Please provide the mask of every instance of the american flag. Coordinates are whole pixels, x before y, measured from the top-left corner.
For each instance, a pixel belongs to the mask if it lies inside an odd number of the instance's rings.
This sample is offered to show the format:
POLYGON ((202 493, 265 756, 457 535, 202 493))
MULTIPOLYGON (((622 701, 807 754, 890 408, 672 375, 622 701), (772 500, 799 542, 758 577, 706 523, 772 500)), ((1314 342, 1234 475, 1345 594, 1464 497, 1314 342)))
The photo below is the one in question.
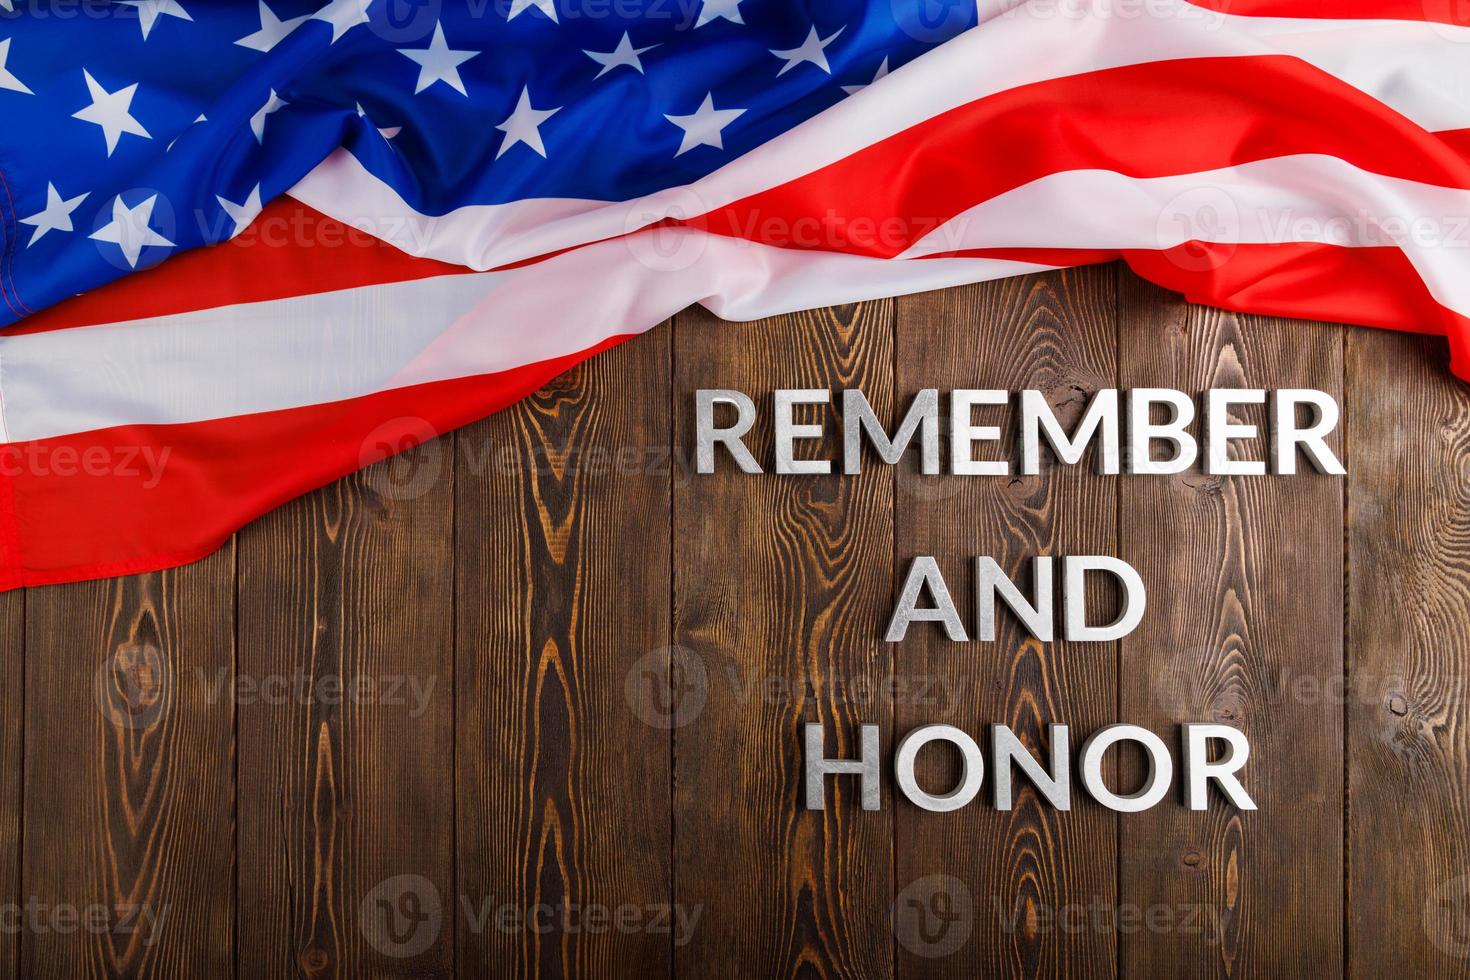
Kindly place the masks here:
POLYGON ((1470 377, 1470 6, 1450 0, 338 0, 0 0, 0 347, 0 589, 157 569, 199 558, 264 510, 373 461, 372 447, 398 448, 504 408, 565 369, 696 302, 735 320, 1121 258, 1152 281, 1221 307, 1447 335, 1455 372, 1470 377))

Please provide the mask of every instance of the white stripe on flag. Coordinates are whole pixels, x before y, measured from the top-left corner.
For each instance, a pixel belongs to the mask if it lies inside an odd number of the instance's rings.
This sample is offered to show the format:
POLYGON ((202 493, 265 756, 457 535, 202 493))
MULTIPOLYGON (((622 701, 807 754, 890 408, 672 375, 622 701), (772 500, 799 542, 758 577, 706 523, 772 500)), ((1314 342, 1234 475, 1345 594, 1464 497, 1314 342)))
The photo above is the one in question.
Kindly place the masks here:
POLYGON ((585 247, 519 269, 368 287, 143 320, 0 337, 4 419, 11 441, 27 441, 122 425, 188 423, 319 404, 430 382, 490 374, 581 352, 611 337, 641 333, 697 301, 726 319, 740 320, 1046 270, 1047 266, 996 260, 958 259, 900 262, 839 254, 789 251, 683 228, 667 228, 585 247))
POLYGON ((969 249, 1000 248, 1166 249, 1194 240, 1241 244, 1319 243, 1350 247, 1395 245, 1405 253, 1434 297, 1445 307, 1470 316, 1470 191, 1369 174, 1333 156, 1310 155, 1275 158, 1218 170, 1170 177, 1135 179, 1107 170, 1070 171, 1051 175, 982 203, 932 232, 904 254, 903 259, 969 249))
POLYGON ((1269 18, 1222 15, 1179 0, 1157 0, 1132 16, 1097 17, 1060 13, 1071 8, 1054 0, 1034 0, 940 46, 841 103, 693 184, 626 202, 550 199, 464 207, 438 217, 419 213, 346 151, 338 151, 290 191, 297 200, 415 254, 484 270, 627 233, 668 217, 694 217, 799 178, 954 108, 996 93, 1056 78, 1129 65, 1186 58, 1288 55, 1303 59, 1435 132, 1470 127, 1470 29, 1421 22, 1269 18))

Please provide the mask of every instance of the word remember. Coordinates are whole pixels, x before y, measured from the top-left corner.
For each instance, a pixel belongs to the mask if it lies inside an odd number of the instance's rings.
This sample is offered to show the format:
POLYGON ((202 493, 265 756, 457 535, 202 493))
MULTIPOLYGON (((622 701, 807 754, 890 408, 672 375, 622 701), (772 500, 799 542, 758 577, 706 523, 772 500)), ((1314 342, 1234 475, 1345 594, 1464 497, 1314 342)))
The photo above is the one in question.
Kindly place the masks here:
MULTIPOLYGON (((948 472, 959 476, 1012 476, 1012 459, 976 456, 982 445, 1002 440, 1002 426, 975 423, 976 408, 1013 405, 1018 414, 1019 474, 1040 474, 1043 442, 1060 462, 1076 466, 1092 446, 1099 472, 1166 475, 1189 471, 1202 457, 1205 474, 1246 476, 1267 474, 1294 475, 1301 455, 1319 472, 1343 476, 1345 469, 1326 441, 1339 422, 1340 408, 1329 394, 1313 389, 1211 389, 1203 394, 1202 434, 1196 438, 1196 399, 1169 388, 1099 389, 1069 433, 1041 390, 956 389, 948 393, 948 472), (1267 406, 1268 459, 1240 459, 1239 442, 1259 437, 1259 426, 1238 421, 1237 410, 1247 406, 1267 406)), ((865 440, 883 463, 894 466, 917 437, 923 474, 941 474, 941 398, 938 389, 923 389, 914 396, 896 430, 890 435, 862 390, 841 391, 842 473, 860 474, 865 440)), ((714 474, 716 448, 723 448, 745 474, 765 472, 744 441, 759 419, 755 403, 746 393, 725 388, 696 391, 697 474, 714 474), (735 417, 722 425, 716 419, 717 410, 728 418, 731 408, 735 417)), ((777 475, 831 474, 834 461, 798 454, 797 443, 823 440, 824 425, 796 422, 797 406, 831 405, 833 393, 824 389, 779 389, 774 392, 774 468, 777 475)))

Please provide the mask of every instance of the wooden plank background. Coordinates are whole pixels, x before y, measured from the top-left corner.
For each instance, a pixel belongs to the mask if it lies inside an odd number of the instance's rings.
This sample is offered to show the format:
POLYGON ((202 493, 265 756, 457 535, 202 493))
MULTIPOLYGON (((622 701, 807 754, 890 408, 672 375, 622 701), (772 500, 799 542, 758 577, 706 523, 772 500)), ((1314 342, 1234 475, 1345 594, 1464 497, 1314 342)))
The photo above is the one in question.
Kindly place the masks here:
MULTIPOLYGON (((182 570, 0 596, 0 974, 29 977, 591 977, 1470 976, 1470 389, 1449 376, 1443 344, 1412 336, 1231 315, 1193 307, 1110 265, 738 325, 694 311, 573 371, 517 407, 296 501, 242 531, 220 554, 182 570), (862 387, 886 421, 920 387, 1041 388, 1064 416, 1100 387, 1318 387, 1341 399, 1347 478, 1103 477, 1076 466, 1008 480, 920 477, 911 461, 851 477, 693 476, 690 410, 695 388, 862 387), (1024 789, 1008 814, 981 803, 951 815, 923 813, 885 793, 884 811, 867 814, 839 782, 824 813, 801 807, 799 726, 818 721, 838 750, 851 750, 858 723, 881 723, 885 741, 920 723, 1009 724, 1038 747, 1055 721, 1082 733, 1119 719, 1171 733, 1184 720, 1221 720, 1250 732, 1253 814, 1166 806, 1124 818, 1087 802, 1057 814, 1024 789), (1013 575, 1035 554, 1113 553, 1136 565, 1152 592, 1141 629, 1117 644, 1037 644, 1007 624, 997 645, 952 644, 924 630, 898 646, 879 642, 902 567, 926 553, 959 580, 971 555, 993 554, 1013 575)), ((943 780, 944 762, 927 759, 923 779, 943 780)))

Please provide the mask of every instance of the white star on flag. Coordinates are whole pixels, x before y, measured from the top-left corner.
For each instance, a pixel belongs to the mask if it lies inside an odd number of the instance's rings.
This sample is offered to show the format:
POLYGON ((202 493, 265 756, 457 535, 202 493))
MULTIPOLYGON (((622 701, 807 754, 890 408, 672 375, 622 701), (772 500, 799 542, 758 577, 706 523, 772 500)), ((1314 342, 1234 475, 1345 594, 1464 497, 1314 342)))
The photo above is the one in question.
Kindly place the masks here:
POLYGON ((397 49, 400 53, 420 65, 420 71, 415 90, 416 95, 437 82, 442 82, 464 95, 468 94, 459 72, 459 66, 482 53, 478 51, 449 49, 441 24, 436 23, 433 38, 428 49, 397 49))
POLYGON ((269 97, 265 105, 252 116, 251 123, 251 128, 259 144, 263 143, 264 131, 268 117, 288 104, 286 100, 279 97, 275 90, 271 88, 269 97))
POLYGON ((703 26, 717 18, 722 18, 734 23, 743 25, 744 21, 739 9, 742 0, 704 0, 695 27, 703 26))
POLYGON ((812 63, 830 75, 831 71, 824 49, 843 33, 845 26, 826 38, 820 38, 814 25, 805 41, 797 48, 782 50, 772 49, 771 53, 787 61, 778 72, 778 77, 802 63, 812 63))
POLYGON ((507 134, 497 153, 497 159, 518 143, 524 143, 541 156, 546 159, 547 153, 538 127, 552 116, 559 112, 561 107, 539 110, 532 107, 528 88, 523 88, 517 107, 505 121, 499 124, 495 128, 507 134))
POLYGON ((634 48, 631 43, 629 33, 625 31, 620 41, 613 51, 604 53, 584 49, 583 53, 603 66, 594 78, 600 78, 617 67, 626 66, 633 68, 642 74, 644 70, 639 55, 660 46, 655 44, 640 48, 634 48))
POLYGON ((112 213, 114 219, 89 237, 94 240, 118 245, 130 267, 136 268, 143 248, 151 246, 172 248, 174 244, 150 227, 152 216, 158 195, 154 194, 133 208, 126 207, 120 196, 114 200, 112 213))
POLYGON ((551 21, 559 23, 557 11, 554 4, 554 0, 512 0, 511 6, 507 14, 507 21, 513 20, 520 14, 533 7, 539 10, 548 17, 551 21))
POLYGON ((151 139, 151 134, 131 115, 130 106, 138 88, 137 82, 110 94, 84 68, 84 77, 92 99, 92 103, 75 113, 73 117, 99 126, 103 131, 107 146, 107 156, 112 156, 123 132, 151 139))
POLYGON ((90 194, 85 193, 70 199, 63 199, 53 183, 48 182, 46 207, 40 212, 29 217, 20 219, 21 224, 32 225, 35 229, 26 248, 32 246, 51 230, 69 232, 74 230, 71 215, 90 194))
POLYGON ((730 123, 745 113, 745 109, 715 110, 710 92, 695 113, 687 115, 665 115, 667 120, 685 131, 681 145, 675 156, 679 156, 699 146, 710 146, 723 150, 722 132, 730 123))
POLYGON ((19 79, 7 69, 6 65, 9 53, 11 38, 0 39, 0 90, 7 90, 19 92, 25 94, 34 94, 28 87, 21 83, 19 79))
POLYGON ((335 44, 343 36, 354 27, 369 24, 367 9, 374 0, 333 0, 325 8, 311 15, 311 19, 325 21, 333 26, 333 34, 331 43, 335 44))
POLYGON ((235 42, 237 45, 261 52, 268 52, 311 16, 305 15, 282 21, 276 17, 264 0, 259 1, 260 30, 235 42))
POLYGON ((229 201, 222 196, 217 196, 217 201, 226 214, 233 222, 235 227, 230 237, 235 238, 249 226, 261 212, 263 208, 261 197, 261 185, 257 184, 243 203, 237 204, 229 201))
POLYGON ((119 0, 124 5, 137 9, 143 40, 147 40, 159 17, 165 15, 192 22, 193 18, 187 12, 176 0, 119 0))
POLYGON ((871 82, 864 84, 841 86, 844 92, 849 95, 853 95, 862 90, 886 77, 889 73, 889 60, 886 56, 882 61, 878 69, 871 82))

